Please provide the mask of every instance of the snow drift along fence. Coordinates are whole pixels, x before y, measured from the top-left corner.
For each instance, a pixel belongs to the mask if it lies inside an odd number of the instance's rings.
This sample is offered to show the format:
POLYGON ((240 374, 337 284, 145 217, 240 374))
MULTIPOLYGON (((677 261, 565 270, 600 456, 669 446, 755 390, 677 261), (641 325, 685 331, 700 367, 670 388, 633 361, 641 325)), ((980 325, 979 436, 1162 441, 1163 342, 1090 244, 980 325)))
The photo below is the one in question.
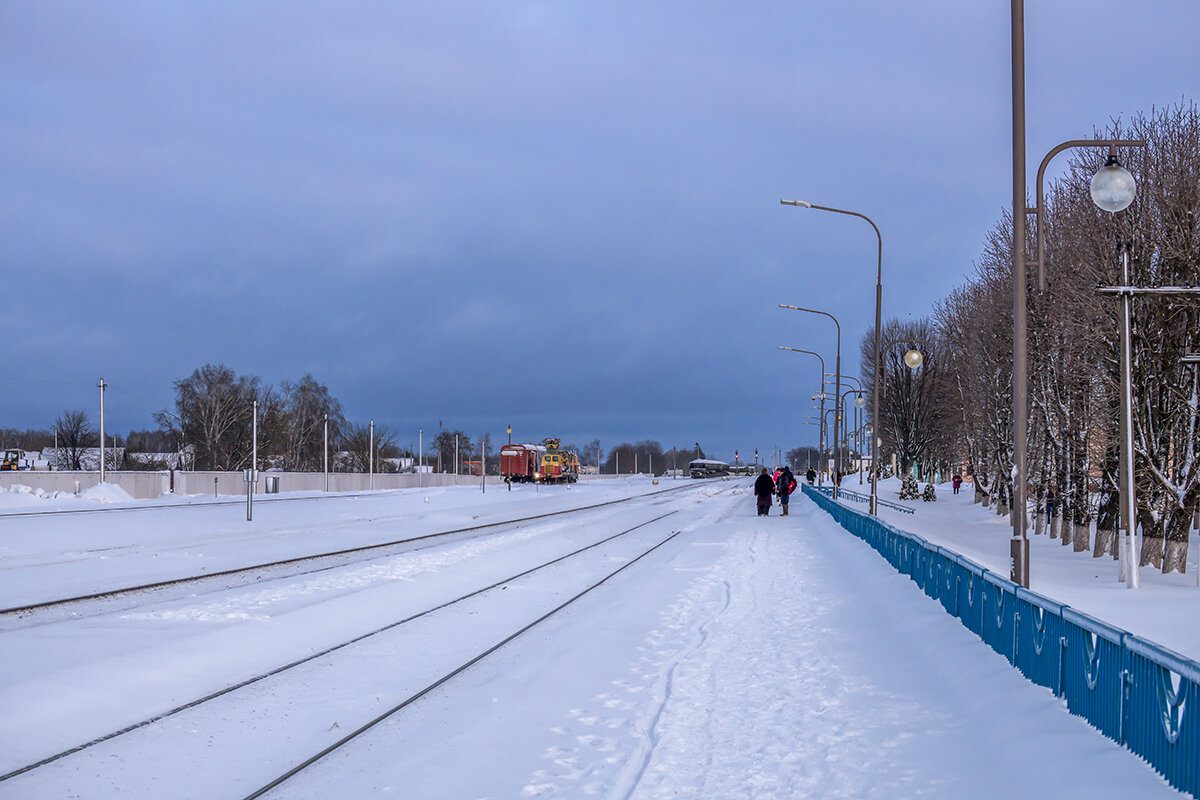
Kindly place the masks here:
POLYGON ((848 531, 867 542, 899 571, 907 575, 928 595, 1030 679, 1063 698, 1070 712, 1084 718, 1100 731, 1142 757, 1175 787, 1200 798, 1200 664, 1176 653, 1027 590, 957 554, 894 527, 877 518, 835 502, 823 490, 804 485, 804 492, 848 531))

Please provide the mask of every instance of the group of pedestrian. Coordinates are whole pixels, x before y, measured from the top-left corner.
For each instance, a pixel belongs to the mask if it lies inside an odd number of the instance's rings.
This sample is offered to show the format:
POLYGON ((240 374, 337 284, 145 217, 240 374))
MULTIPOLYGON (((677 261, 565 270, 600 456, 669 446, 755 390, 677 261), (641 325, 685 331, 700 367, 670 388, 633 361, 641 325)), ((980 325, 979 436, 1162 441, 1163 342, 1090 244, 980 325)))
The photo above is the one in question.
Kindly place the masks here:
POLYGON ((768 516, 774 497, 779 496, 782 516, 788 515, 790 495, 797 489, 797 482, 789 467, 785 465, 772 476, 764 466, 754 485, 754 493, 756 497, 758 516, 768 516))

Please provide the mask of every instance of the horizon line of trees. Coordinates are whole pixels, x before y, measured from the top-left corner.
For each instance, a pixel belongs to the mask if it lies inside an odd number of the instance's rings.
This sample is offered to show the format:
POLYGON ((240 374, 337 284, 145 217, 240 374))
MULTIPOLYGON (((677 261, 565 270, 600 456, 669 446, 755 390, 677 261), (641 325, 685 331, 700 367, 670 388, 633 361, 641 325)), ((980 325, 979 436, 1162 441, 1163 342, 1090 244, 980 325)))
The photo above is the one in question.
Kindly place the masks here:
MULTIPOLYGON (((1033 269, 1023 279, 1028 282, 1028 491, 1033 535, 1046 534, 1093 556, 1116 555, 1118 518, 1119 303, 1095 288, 1121 284, 1122 251, 1127 252, 1134 286, 1200 286, 1200 113, 1194 103, 1182 103, 1111 124, 1094 139, 1145 139, 1147 147, 1122 149, 1119 157, 1137 180, 1137 195, 1130 208, 1112 215, 1094 207, 1088 185, 1108 154, 1103 147, 1073 149, 1064 175, 1046 187, 1041 223, 1044 229, 1046 290, 1039 291, 1033 269)), ((1012 393, 1012 209, 1008 209, 989 231, 972 276, 937 305, 930 317, 913 321, 888 321, 881 339, 900 342, 882 353, 880 418, 881 454, 896 453, 900 471, 929 475, 940 466, 966 467, 973 476, 977 500, 1005 515, 1013 513, 1012 393), (903 365, 904 343, 918 342, 925 361, 916 371, 903 365)), ((1132 328, 1136 517, 1143 534, 1140 564, 1153 564, 1165 572, 1185 572, 1189 529, 1200 507, 1200 369, 1182 364, 1184 354, 1200 352, 1200 302, 1195 296, 1157 295, 1133 299, 1132 328)), ((871 401, 874 329, 861 339, 862 380, 871 401)), ((1034 219, 1026 241, 1036 247, 1034 219)))
MULTIPOLYGON (((441 425, 420 449, 414 441, 402 447, 396 432, 384 425, 347 421, 341 405, 311 373, 273 388, 254 375, 240 375, 225 365, 206 364, 174 383, 175 404, 154 414, 158 430, 130 430, 126 436, 106 432, 106 446, 123 450, 123 464, 108 460, 109 468, 157 470, 181 463, 181 453, 191 469, 225 471, 249 468, 254 444, 255 407, 257 411, 258 468, 273 467, 288 471, 320 471, 324 469, 326 423, 328 428, 331 471, 366 472, 373 464, 376 472, 396 472, 396 460, 408 459, 439 472, 467 472, 466 461, 479 461, 481 446, 489 475, 499 471, 499 450, 506 440, 502 435, 483 434, 476 436, 441 425), (130 454, 155 454, 162 458, 131 458, 130 454)), ((609 474, 674 468, 683 469, 692 459, 705 457, 701 447, 664 449, 658 441, 625 442, 605 451, 597 438, 584 445, 565 444, 562 448, 578 453, 581 465, 609 474)), ((83 452, 99 447, 99 433, 86 411, 64 410, 50 430, 0 428, 0 437, 6 445, 32 451, 57 447, 58 469, 82 470, 83 452)))

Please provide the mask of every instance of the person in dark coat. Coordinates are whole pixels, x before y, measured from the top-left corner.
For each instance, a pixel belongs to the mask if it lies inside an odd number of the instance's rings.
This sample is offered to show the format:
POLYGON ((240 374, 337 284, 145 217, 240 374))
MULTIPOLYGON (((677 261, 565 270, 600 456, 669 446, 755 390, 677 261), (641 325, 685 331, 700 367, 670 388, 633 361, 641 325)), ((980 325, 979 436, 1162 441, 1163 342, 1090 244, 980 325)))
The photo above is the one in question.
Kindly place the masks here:
POLYGON ((816 473, 815 469, 810 467, 806 473, 806 477, 807 481, 810 485, 814 484, 816 477, 816 473))
POLYGON ((789 514, 789 500, 790 494, 794 492, 797 486, 797 482, 789 467, 785 465, 779 474, 776 480, 776 491, 780 498, 781 508, 781 514, 785 516, 789 514))
POLYGON ((962 476, 958 474, 954 474, 952 478, 953 492, 955 495, 959 494, 960 488, 963 481, 962 476))
POLYGON ((759 476, 754 485, 754 492, 757 502, 757 510, 759 516, 768 516, 772 501, 772 497, 775 491, 775 485, 766 467, 763 467, 759 476))

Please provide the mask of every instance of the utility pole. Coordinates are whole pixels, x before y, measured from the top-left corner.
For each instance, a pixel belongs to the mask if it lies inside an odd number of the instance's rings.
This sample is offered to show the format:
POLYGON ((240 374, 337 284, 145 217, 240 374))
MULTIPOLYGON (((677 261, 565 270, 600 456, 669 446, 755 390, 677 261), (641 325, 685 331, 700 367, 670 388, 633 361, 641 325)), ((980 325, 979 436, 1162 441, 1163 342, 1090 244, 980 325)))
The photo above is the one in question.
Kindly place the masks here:
POLYGON ((373 489, 374 457, 373 435, 374 425, 373 418, 369 424, 369 489, 373 489))
POLYGON ((252 454, 250 468, 245 474, 247 501, 247 521, 252 521, 253 505, 253 499, 257 475, 257 400, 253 400, 252 405, 252 454))
POLYGON ((104 398, 106 385, 104 379, 101 377, 97 385, 100 391, 100 482, 105 483, 105 421, 104 398))
POLYGON ((329 492, 329 457, 328 434, 328 414, 324 414, 324 421, 323 439, 324 445, 323 467, 324 475, 324 488, 325 492, 329 492))

